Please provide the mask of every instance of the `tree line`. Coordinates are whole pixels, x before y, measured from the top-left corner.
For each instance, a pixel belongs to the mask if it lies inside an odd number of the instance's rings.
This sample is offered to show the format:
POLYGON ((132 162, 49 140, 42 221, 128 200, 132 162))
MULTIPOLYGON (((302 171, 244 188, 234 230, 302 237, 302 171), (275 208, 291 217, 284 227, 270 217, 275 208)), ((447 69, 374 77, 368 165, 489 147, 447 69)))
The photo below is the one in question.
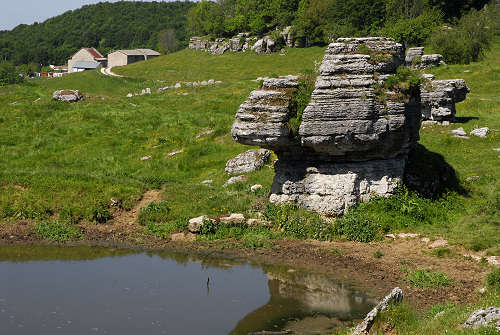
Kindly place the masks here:
POLYGON ((323 45, 333 38, 344 36, 361 36, 385 34, 395 38, 399 41, 409 45, 420 44, 433 32, 436 27, 446 22, 453 23, 470 10, 483 8, 489 0, 457 0, 453 1, 431 0, 223 0, 211 1, 203 0, 188 11, 188 30, 193 35, 210 35, 218 37, 228 37, 240 32, 250 32, 258 36, 286 26, 293 26, 292 35, 303 45, 323 45), (392 29, 396 25, 398 29, 392 29))

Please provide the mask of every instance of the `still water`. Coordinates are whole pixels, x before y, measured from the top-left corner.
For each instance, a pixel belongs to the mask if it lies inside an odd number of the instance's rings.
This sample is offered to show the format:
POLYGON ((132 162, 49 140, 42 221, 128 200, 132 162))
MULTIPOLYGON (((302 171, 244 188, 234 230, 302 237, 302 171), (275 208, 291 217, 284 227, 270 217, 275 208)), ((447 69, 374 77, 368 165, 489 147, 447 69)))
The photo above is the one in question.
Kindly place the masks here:
POLYGON ((258 331, 292 329, 297 334, 327 334, 346 321, 363 318, 376 302, 365 293, 353 290, 347 285, 325 276, 284 267, 250 264, 239 261, 206 257, 199 258, 183 254, 163 252, 140 252, 99 248, 76 247, 70 248, 19 246, 0 246, 0 334, 18 335, 97 334, 202 334, 206 335, 241 334, 258 331))

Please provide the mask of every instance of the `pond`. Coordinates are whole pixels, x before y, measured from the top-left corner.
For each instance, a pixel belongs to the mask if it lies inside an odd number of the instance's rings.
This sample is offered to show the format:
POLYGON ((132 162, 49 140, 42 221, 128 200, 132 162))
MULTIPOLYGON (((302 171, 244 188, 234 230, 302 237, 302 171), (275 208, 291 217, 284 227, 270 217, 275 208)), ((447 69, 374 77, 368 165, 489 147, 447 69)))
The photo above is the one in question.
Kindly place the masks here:
POLYGON ((377 302, 365 293, 350 289, 348 284, 336 281, 326 276, 288 267, 253 264, 233 260, 166 252, 139 252, 130 250, 82 247, 0 246, 0 334, 51 334, 121 334, 247 334, 251 332, 291 329, 297 334, 331 334, 333 329, 355 319, 361 319, 377 302))

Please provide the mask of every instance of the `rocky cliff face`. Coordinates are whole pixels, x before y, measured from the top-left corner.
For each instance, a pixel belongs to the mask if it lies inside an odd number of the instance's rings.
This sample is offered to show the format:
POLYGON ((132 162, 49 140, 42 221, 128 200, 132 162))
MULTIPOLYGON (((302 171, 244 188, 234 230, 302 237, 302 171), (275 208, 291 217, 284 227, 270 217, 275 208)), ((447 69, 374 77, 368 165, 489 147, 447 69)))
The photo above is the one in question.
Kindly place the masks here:
POLYGON ((330 44, 324 57, 310 102, 304 111, 298 133, 292 131, 289 122, 291 118, 296 117, 292 102, 299 84, 299 78, 291 76, 265 80, 261 89, 252 92, 247 100, 239 108, 232 130, 232 137, 240 143, 259 146, 276 151, 279 161, 275 166, 276 174, 270 198, 272 202, 292 201, 306 208, 330 215, 340 215, 359 200, 364 201, 375 195, 384 196, 392 194, 403 176, 408 152, 419 139, 420 117, 420 92, 418 88, 404 92, 387 90, 384 85, 385 80, 396 71, 397 66, 404 64, 405 58, 403 47, 391 39, 381 38, 344 38, 330 44))

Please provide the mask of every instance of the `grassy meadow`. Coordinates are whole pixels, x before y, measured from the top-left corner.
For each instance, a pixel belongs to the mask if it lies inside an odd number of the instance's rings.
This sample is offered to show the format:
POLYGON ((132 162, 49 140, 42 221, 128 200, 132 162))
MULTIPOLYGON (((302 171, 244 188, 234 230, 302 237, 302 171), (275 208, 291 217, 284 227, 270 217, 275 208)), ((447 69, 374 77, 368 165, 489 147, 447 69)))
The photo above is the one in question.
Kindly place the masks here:
MULTIPOLYGON (((227 54, 218 56, 187 50, 113 70, 125 78, 106 77, 95 70, 54 79, 35 79, 23 84, 0 87, 0 226, 26 221, 31 222, 39 237, 61 242, 85 238, 78 227, 99 224, 111 219, 118 207, 111 206, 111 198, 115 199, 121 208, 132 209, 146 190, 161 189, 163 199, 144 208, 139 218, 147 234, 168 238, 171 232, 185 230, 189 218, 205 215, 217 216, 229 213, 243 213, 250 218, 259 210, 275 227, 250 229, 243 227, 207 226, 200 239, 211 240, 231 239, 231 246, 253 248, 271 246, 274 238, 300 238, 333 239, 344 238, 365 242, 379 239, 382 233, 404 231, 418 232, 429 237, 442 237, 454 244, 489 255, 499 255, 500 223, 500 152, 492 150, 500 147, 500 39, 496 39, 492 49, 481 62, 429 69, 439 79, 464 78, 472 91, 465 101, 457 105, 459 123, 448 126, 435 125, 422 128, 420 143, 432 152, 439 154, 454 168, 464 192, 450 192, 437 199, 428 199, 403 189, 397 196, 360 205, 334 224, 323 221, 319 215, 289 206, 270 206, 265 204, 274 173, 271 164, 258 171, 249 173, 247 182, 222 188, 228 177, 224 171, 226 161, 249 148, 231 140, 230 131, 237 108, 259 83, 252 81, 258 77, 311 72, 323 56, 324 48, 290 49, 286 55, 227 54), (80 103, 68 104, 52 101, 52 92, 61 89, 79 89, 86 97, 80 103), (469 140, 453 138, 449 130, 462 127, 468 132, 477 127, 490 127, 490 134, 483 139, 472 136, 469 140), (174 89, 159 94, 158 89, 179 82, 210 80, 223 81, 220 85, 174 89), (137 93, 149 86, 154 94, 127 98, 127 93, 137 93), (263 184, 263 189, 251 192, 250 185, 263 184), (184 151, 172 157, 169 153, 179 150, 184 151), (203 184, 203 180, 212 180, 212 184, 203 184)), ((383 314, 375 333, 383 333, 383 325, 393 324, 398 334, 458 333, 456 327, 475 308, 498 303, 498 289, 492 289, 476 305, 462 306, 449 305, 435 306, 427 315, 417 315, 409 306, 403 305, 383 314), (443 318, 433 318, 438 311, 444 311, 443 318)), ((425 278, 436 274, 419 272, 413 275, 417 287, 426 287, 425 278)), ((424 170, 432 171, 436 167, 423 161, 424 170)), ((482 332, 465 331, 464 334, 490 334, 489 329, 482 332)), ((438 275, 436 281, 445 285, 448 279, 438 275)))

